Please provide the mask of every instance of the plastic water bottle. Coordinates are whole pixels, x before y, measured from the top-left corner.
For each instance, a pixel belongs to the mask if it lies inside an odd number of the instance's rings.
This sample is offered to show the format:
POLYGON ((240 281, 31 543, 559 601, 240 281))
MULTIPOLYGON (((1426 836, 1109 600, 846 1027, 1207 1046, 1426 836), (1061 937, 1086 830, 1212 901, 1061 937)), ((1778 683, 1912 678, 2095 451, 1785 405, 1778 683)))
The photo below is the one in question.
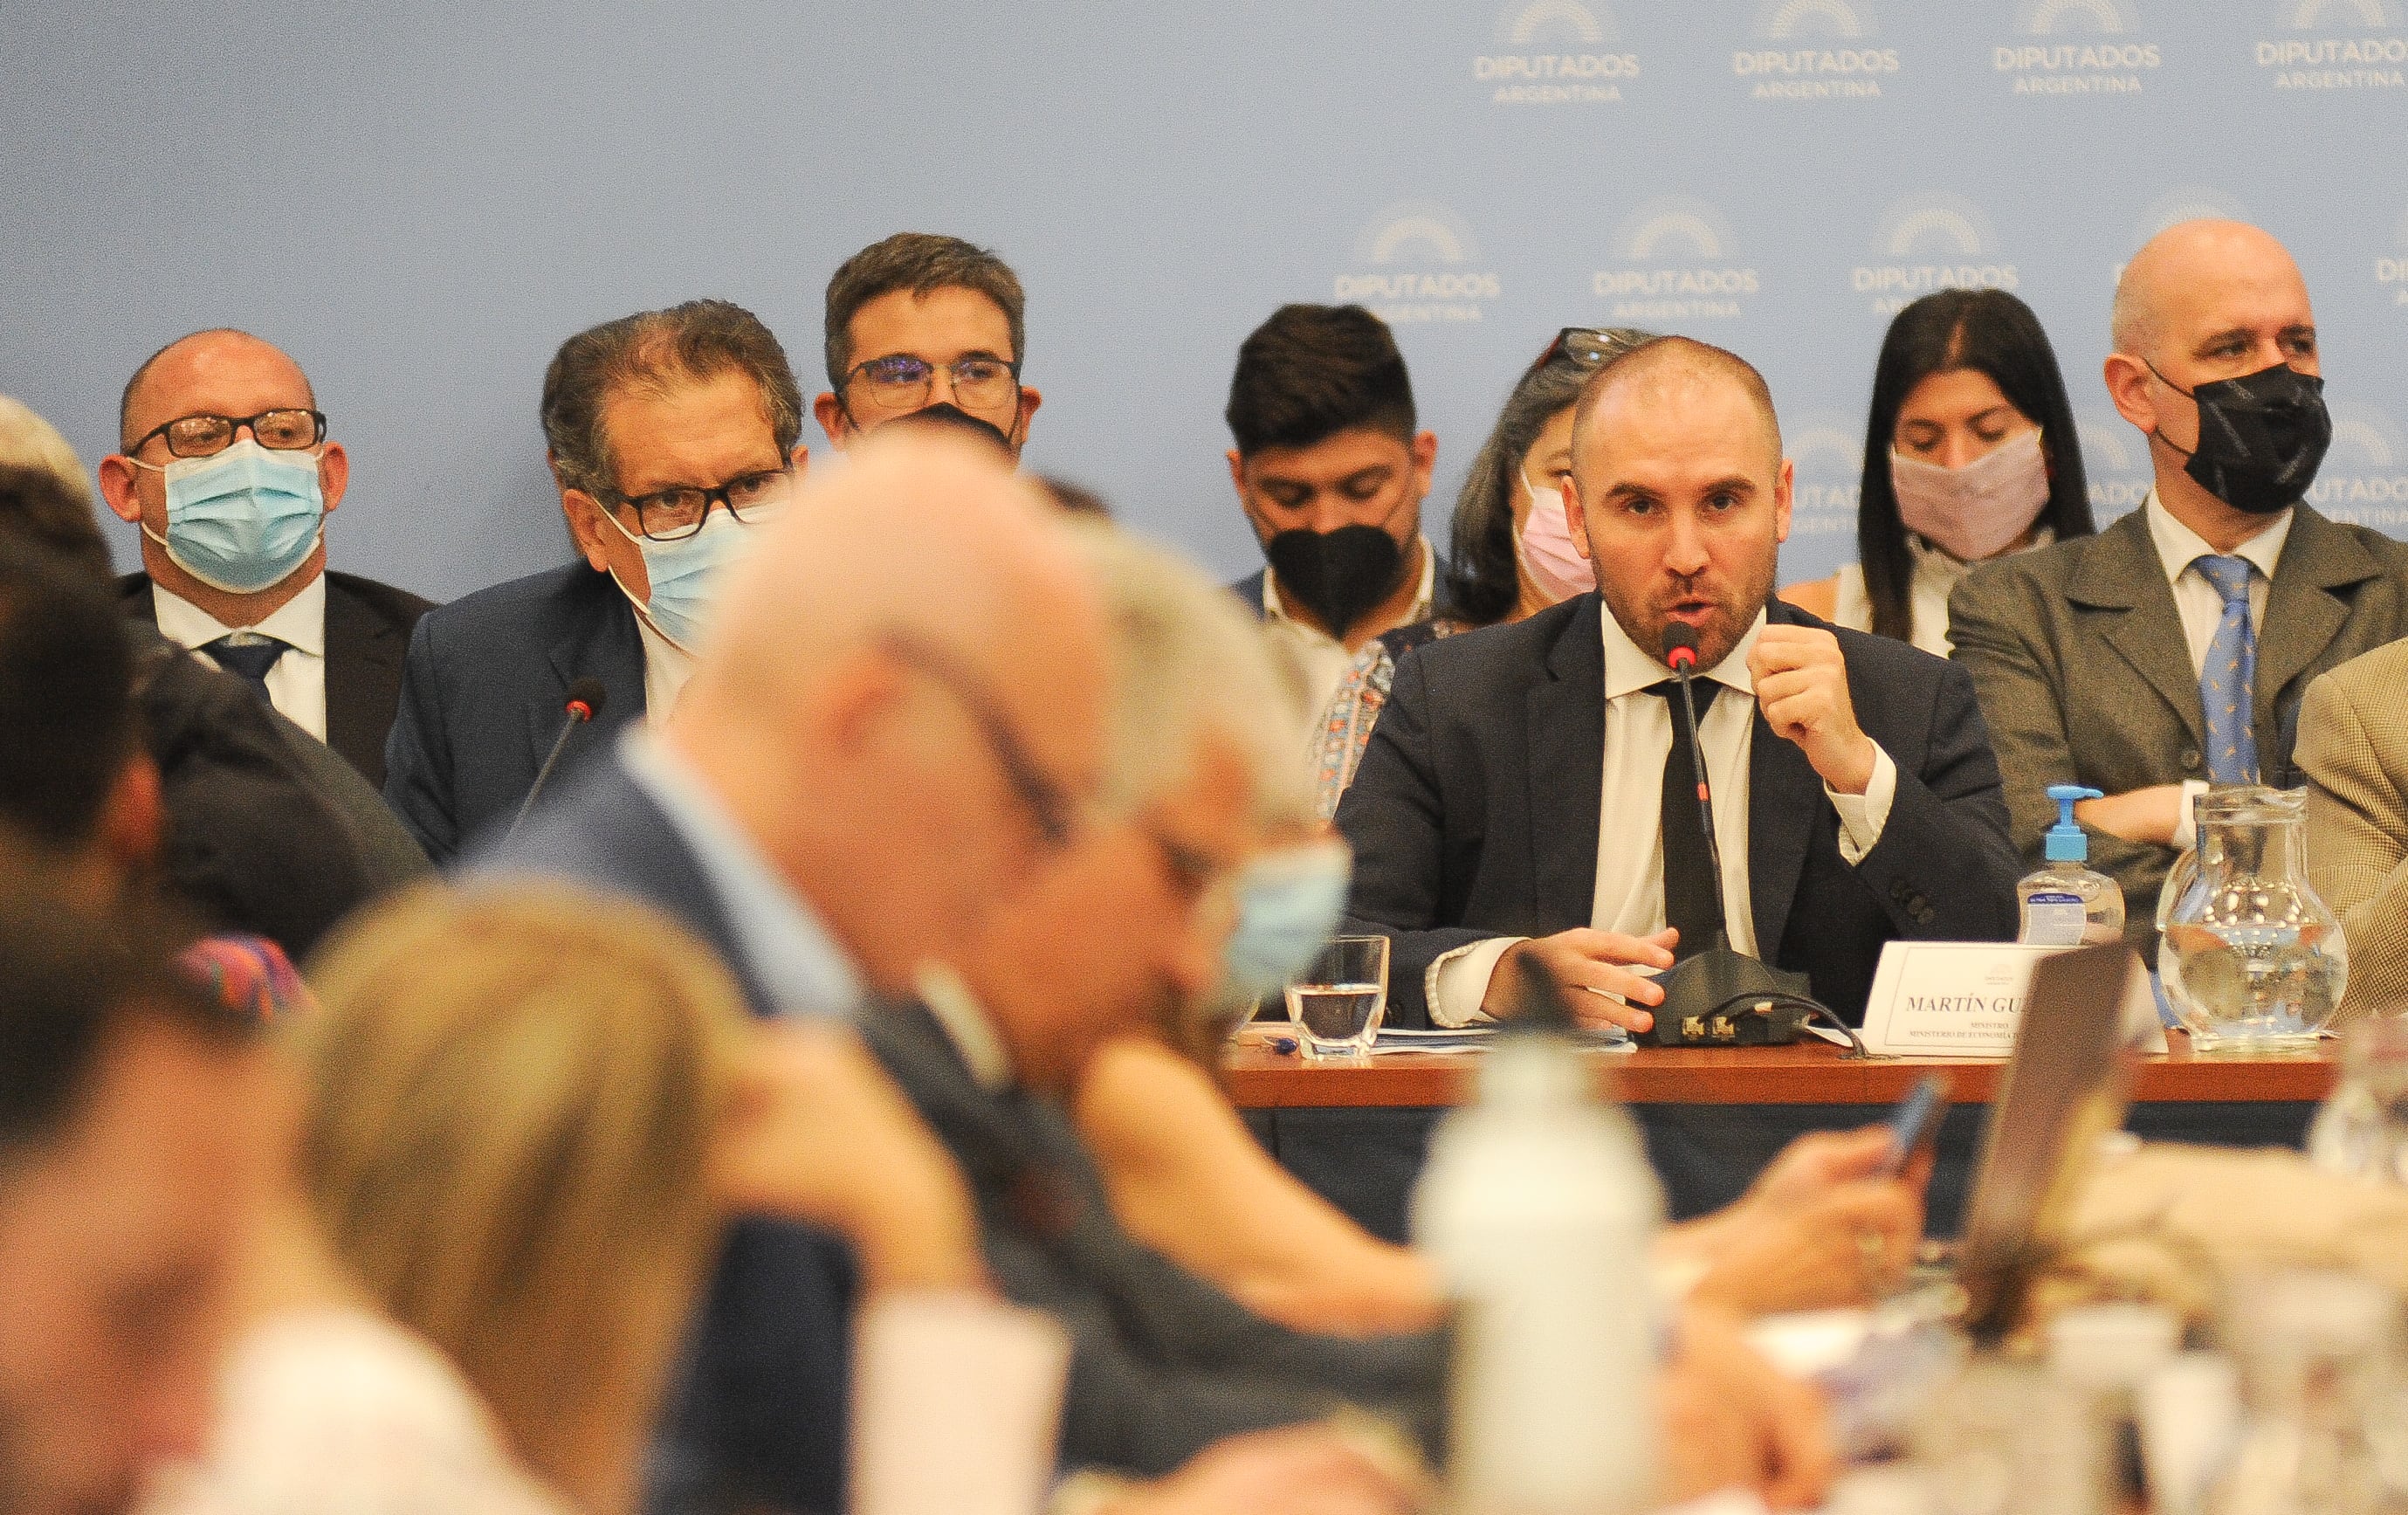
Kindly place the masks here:
POLYGON ((1659 1319, 1650 1267, 1651 1240, 1663 1221, 1663 1199, 1632 1121, 1595 1097, 1593 1069, 1562 1036, 1521 1031, 1497 1037, 1481 1066, 1477 1100, 1440 1123, 1412 1206, 1415 1237, 1440 1269, 1458 1308, 1449 1508, 1460 1515, 1630 1515, 1656 1504, 1655 1399, 1659 1319))

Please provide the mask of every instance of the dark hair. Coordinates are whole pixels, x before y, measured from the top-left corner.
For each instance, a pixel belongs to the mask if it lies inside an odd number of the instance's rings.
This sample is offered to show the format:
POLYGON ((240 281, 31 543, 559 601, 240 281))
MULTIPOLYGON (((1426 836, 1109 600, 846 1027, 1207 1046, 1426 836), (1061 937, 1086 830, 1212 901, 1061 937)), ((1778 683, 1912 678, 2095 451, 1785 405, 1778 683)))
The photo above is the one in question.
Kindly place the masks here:
POLYGON ((2014 407, 2040 426, 2042 450, 2050 466, 2050 499, 2041 517, 2061 541, 2095 532, 2074 416, 2051 344, 2034 313, 2019 298, 2002 290, 1945 290, 1916 300, 1900 310, 1890 324, 1877 362, 1863 456, 1858 519, 1859 559, 1875 634, 1911 640, 1913 565, 1888 466, 1899 414, 1913 388, 1933 374, 1969 368, 1987 376, 2014 407))
POLYGON ((183 1031, 217 1046, 245 1046, 256 1037, 257 1021, 210 994, 178 966, 172 954, 178 937, 159 922, 92 915, 22 879, 0 885, 0 1151, 13 1151, 57 1136, 74 1120, 116 1037, 133 1022, 147 1021, 183 1031))
POLYGON ((840 395, 854 359, 850 323, 864 306, 886 294, 908 290, 917 298, 949 287, 966 289, 989 298, 1006 316, 1011 352, 998 355, 1017 363, 1025 360, 1025 294, 1018 277, 996 254, 953 236, 912 232, 896 233, 856 252, 837 269, 826 289, 824 321, 824 359, 831 389, 840 395))
MULTIPOLYGON (((1446 598, 1459 618, 1474 625, 1493 624, 1508 616, 1519 601, 1520 582, 1512 509, 1523 460, 1551 420, 1576 404, 1598 363, 1570 356, 1556 344, 1517 380, 1466 478, 1455 507, 1445 565, 1446 598)), ((1654 339, 1654 334, 1614 327, 1603 334, 1627 351, 1654 339)))
POLYGON ((541 413, 545 436, 561 486, 601 495, 615 490, 615 462, 602 417, 606 402, 619 389, 642 386, 658 391, 673 379, 704 380, 730 371, 753 379, 781 463, 801 436, 802 401, 797 382, 778 339, 754 314, 728 301, 704 299, 614 320, 576 335, 563 344, 549 366, 543 385, 541 413))
POLYGON ((1089 517, 1109 523, 1113 518, 1111 507, 1104 497, 1089 488, 1058 476, 1036 476, 1032 480, 1051 500, 1055 507, 1068 514, 1089 517))
POLYGON ((122 613, 101 583, 16 539, 0 539, 0 830, 11 830, 37 847, 57 851, 78 849, 92 836, 108 795, 133 754, 139 733, 133 697, 134 663, 122 613))
POLYGON ((64 481, 48 469, 0 463, 0 540, 13 541, 36 551, 47 552, 63 566, 91 578, 100 585, 113 587, 113 569, 107 545, 100 534, 91 504, 71 492, 64 481))
POLYGON ((1270 448, 1303 449, 1346 430, 1371 429, 1410 443, 1416 431, 1416 414, 1407 368, 1387 324, 1362 307, 1293 304, 1282 307, 1244 339, 1240 350, 1225 416, 1241 457, 1270 448))

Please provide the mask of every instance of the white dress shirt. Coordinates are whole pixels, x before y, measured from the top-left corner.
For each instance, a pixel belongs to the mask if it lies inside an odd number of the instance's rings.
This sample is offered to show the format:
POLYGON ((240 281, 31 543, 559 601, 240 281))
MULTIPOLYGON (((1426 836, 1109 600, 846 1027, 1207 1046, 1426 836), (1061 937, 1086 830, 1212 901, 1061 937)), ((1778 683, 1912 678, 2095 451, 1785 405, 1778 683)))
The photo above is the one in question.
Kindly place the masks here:
POLYGON ((945 964, 932 962, 923 965, 915 976, 915 989, 981 1088, 992 1093, 1008 1089, 1015 1078, 1010 1055, 985 1008, 960 975, 945 964))
POLYGON ((656 730, 666 722, 683 687, 695 666, 693 655, 667 639, 654 628, 647 617, 639 613, 636 617, 644 656, 645 670, 646 728, 656 730))
MULTIPOLYGON (((1264 621, 1273 641, 1283 642, 1307 679, 1310 710, 1326 710, 1355 653, 1325 631, 1288 615, 1278 593, 1276 573, 1266 570, 1263 582, 1264 621)), ((1412 546, 1422 558, 1416 597, 1400 626, 1429 619, 1434 606, 1435 554, 1418 535, 1412 546)))
MULTIPOLYGON (((1974 566, 1925 541, 1919 535, 1910 532, 1904 536, 1912 565, 1909 592, 1912 645, 1942 659, 1951 655, 1953 645, 1949 633, 1949 599, 1955 589, 1974 566)), ((1861 564, 1851 563, 1838 569, 1831 622, 1856 630, 1871 632, 1873 614, 1861 564)), ((2034 533, 2032 542, 2014 552, 2033 551, 2055 542, 2054 529, 2043 524, 2034 533)))
MULTIPOLYGON (((1671 676, 1664 665, 1637 646, 1610 613, 1602 615, 1606 699, 1603 778, 1592 927, 1641 937, 1666 926, 1662 857, 1662 778, 1674 740, 1674 719, 1669 701, 1644 691, 1671 676)), ((1745 955, 1759 955, 1752 915, 1748 781, 1756 711, 1748 659, 1767 621, 1762 612, 1724 662, 1698 677, 1725 686, 1699 722, 1699 739, 1708 771, 1730 946, 1745 955)), ((1498 961, 1521 936, 1491 938, 1443 955, 1429 968, 1426 994, 1435 1024, 1455 1027, 1485 1019, 1479 1008, 1498 961)), ((1839 843, 1843 859, 1854 866, 1878 844, 1896 792, 1895 762, 1876 743, 1874 770, 1864 795, 1849 795, 1824 789, 1841 822, 1839 843)))
MULTIPOLYGON (((2198 557, 2218 555, 2210 544, 2164 507, 2153 487, 2143 507, 2150 534, 2170 583, 2184 632, 2194 678, 2200 677, 2223 611, 2223 595, 2195 565, 2198 557)), ((2288 507, 2271 519, 2272 523, 2231 552, 2253 565, 2248 593, 2252 636, 2261 637, 2271 586, 2294 515, 2288 507)), ((2173 846, 2186 850, 2195 845, 2194 799, 2210 787, 2206 780, 2185 780, 2173 846)))
POLYGON ((191 603, 152 583, 154 611, 159 630, 169 640, 196 651, 207 644, 244 630, 285 642, 290 648, 266 673, 265 683, 271 705, 286 718, 322 741, 326 738, 325 632, 326 582, 322 572, 290 600, 253 627, 229 627, 191 603))

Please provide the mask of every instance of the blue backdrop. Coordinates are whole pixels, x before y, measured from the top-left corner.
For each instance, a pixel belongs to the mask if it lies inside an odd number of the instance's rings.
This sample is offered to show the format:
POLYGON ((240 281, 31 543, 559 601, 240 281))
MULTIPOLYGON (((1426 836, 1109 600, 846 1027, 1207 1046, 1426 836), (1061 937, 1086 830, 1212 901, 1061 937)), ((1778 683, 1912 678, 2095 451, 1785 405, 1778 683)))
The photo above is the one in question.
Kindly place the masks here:
POLYGON ((1433 532, 1512 378, 1563 323, 1632 323, 1700 335, 1756 359, 1773 383, 1804 487, 1784 578, 1820 576, 1846 557, 1870 365, 1887 313, 1920 293, 1958 281, 2010 287, 2040 310, 2068 370, 2102 516, 2128 508, 2145 488, 2145 449, 2107 406, 2097 375, 2117 267, 2159 225, 2211 211, 2255 219, 2295 249, 2317 304, 2338 437, 2314 498, 2337 516, 2408 528, 2408 21, 2400 0, 1536 0, 1287 5, 552 3, 503 7, 191 0, 171 8, 0 2, 0 386, 58 422, 91 462, 112 446, 117 391, 148 351, 197 326, 243 325, 300 359, 354 460, 352 492, 329 529, 336 563, 443 598, 566 558, 535 418, 541 369, 562 337, 596 321, 707 293, 745 303, 776 328, 814 389, 824 281, 851 250, 901 227, 952 232, 1000 250, 1029 287, 1028 379, 1046 393, 1027 460, 1101 489, 1129 519, 1233 576, 1259 561, 1226 482, 1221 409, 1236 344, 1279 301, 1359 298, 1395 321, 1442 458, 1433 532))

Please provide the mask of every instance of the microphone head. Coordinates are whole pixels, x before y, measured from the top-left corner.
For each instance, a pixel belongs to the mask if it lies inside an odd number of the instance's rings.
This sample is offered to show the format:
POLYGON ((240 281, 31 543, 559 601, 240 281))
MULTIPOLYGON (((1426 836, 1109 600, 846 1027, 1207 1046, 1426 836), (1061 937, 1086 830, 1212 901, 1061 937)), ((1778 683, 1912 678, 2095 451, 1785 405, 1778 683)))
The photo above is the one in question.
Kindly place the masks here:
POLYGON ((590 721, 599 714, 607 701, 607 690, 600 679, 587 675, 573 680, 568 689, 564 707, 565 711, 575 719, 590 721))
POLYGON ((1663 655, 1666 665, 1676 670, 1694 668, 1698 658, 1698 643, 1695 629, 1678 621, 1667 623, 1662 636, 1663 655))

